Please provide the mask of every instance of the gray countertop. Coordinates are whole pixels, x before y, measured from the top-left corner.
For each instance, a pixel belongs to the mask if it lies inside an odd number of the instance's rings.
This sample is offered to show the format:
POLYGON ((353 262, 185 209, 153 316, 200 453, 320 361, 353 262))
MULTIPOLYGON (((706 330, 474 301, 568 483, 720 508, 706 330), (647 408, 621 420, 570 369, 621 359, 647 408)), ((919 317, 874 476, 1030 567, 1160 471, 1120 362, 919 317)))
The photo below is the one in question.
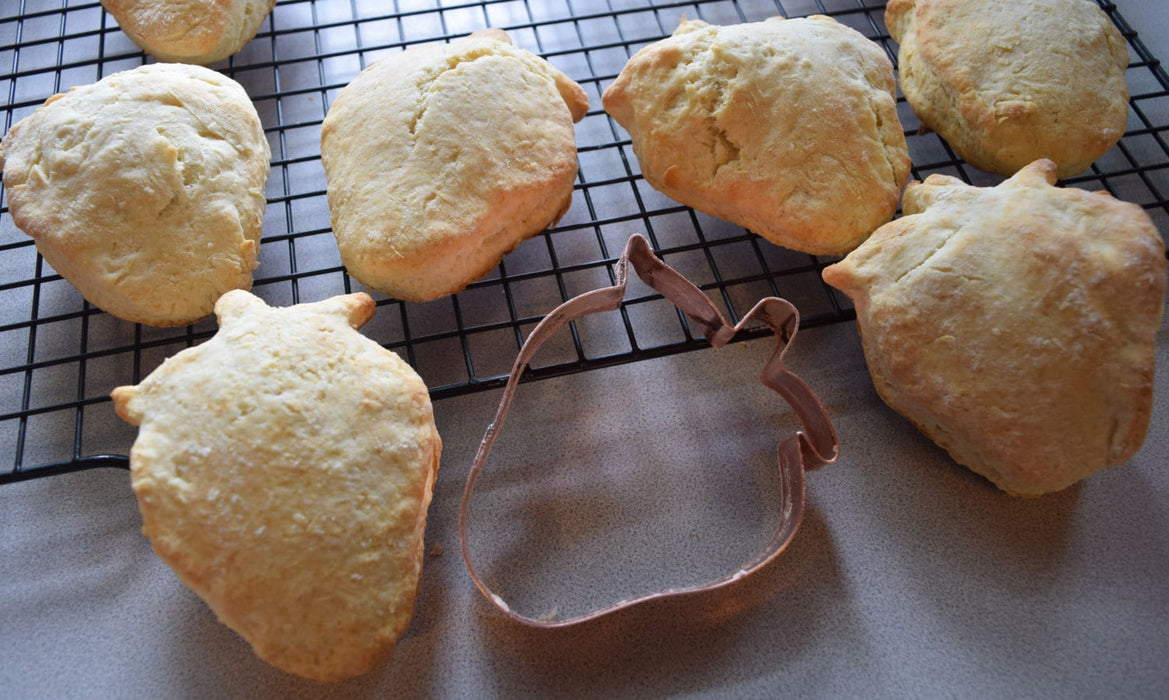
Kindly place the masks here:
MULTIPOLYGON (((854 323, 801 330, 788 357, 794 369, 820 394, 835 422, 843 450, 838 462, 808 475, 806 520, 787 552, 758 575, 720 592, 639 607, 580 627, 549 631, 524 628, 493 612, 473 586, 460 559, 456 527, 458 504, 468 467, 500 396, 497 390, 441 400, 434 407, 445 450, 427 528, 427 555, 414 620, 389 661, 368 675, 332 686, 301 680, 264 665, 149 549, 125 471, 97 470, 0 486, 0 697, 662 697, 1167 697, 1169 691, 1169 324, 1163 323, 1157 339, 1156 405, 1145 445, 1135 458, 1065 491, 1036 499, 1012 499, 955 463, 879 400, 868 377, 854 323)), ((734 566, 769 536, 776 486, 768 470, 775 443, 794 429, 784 406, 754 380, 771 344, 758 340, 524 384, 480 492, 505 504, 480 525, 503 539, 482 545, 493 556, 510 557, 500 591, 536 606, 549 599, 626 594, 633 580, 655 587, 734 566)), ((1169 56, 1169 6, 1159 1, 1118 0, 1119 9, 1157 56, 1169 56)))

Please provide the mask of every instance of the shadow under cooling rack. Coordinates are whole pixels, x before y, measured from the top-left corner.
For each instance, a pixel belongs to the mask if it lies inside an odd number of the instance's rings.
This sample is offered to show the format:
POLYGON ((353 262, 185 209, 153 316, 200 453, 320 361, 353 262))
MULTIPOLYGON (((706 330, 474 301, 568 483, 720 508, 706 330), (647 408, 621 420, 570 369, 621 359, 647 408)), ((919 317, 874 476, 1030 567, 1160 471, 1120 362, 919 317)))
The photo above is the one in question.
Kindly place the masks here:
MULTIPOLYGON (((646 233, 660 257, 705 289, 729 320, 736 321, 762 296, 779 295, 798 305, 806 327, 854 319, 849 301, 821 282, 820 269, 834 261, 773 246, 739 227, 688 209, 654 191, 641 177, 626 134, 600 110, 600 95, 638 48, 670 34, 683 16, 724 24, 817 13, 830 15, 883 46, 895 62, 896 48, 884 26, 884 3, 864 0, 720 0, 680 2, 637 0, 510 0, 456 3, 427 0, 289 0, 279 2, 254 40, 235 56, 213 66, 241 83, 255 102, 272 149, 272 172, 254 292, 274 306, 309 301, 362 289, 343 269, 331 232, 319 151, 320 124, 335 94, 370 62, 415 44, 449 40, 487 26, 505 28, 516 43, 545 57, 586 88, 592 107, 576 128, 580 166, 571 209, 555 227, 519 245, 492 273, 457 295, 424 304, 407 304, 374 293, 380 309, 362 332, 405 357, 426 381, 441 411, 441 399, 501 386, 523 338, 547 312, 572 295, 612 283, 612 266, 631 233, 646 233)), ((170 355, 208 339, 216 330, 212 319, 181 328, 155 328, 122 322, 92 307, 44 262, 28 237, 13 226, 5 200, 0 201, 0 424, 0 483, 99 466, 125 466, 135 430, 115 416, 108 396, 115 386, 137 382, 170 355)), ((0 113, 5 130, 54 94, 148 61, 97 2, 19 0, 0 9, 0 91, 6 98, 0 113)), ((1169 219, 1169 79, 1112 3, 1100 2, 1129 41, 1131 109, 1127 133, 1120 143, 1087 172, 1063 184, 1103 190, 1146 207, 1163 232, 1169 219)), ((527 377, 531 380, 708 347, 679 313, 645 287, 634 286, 620 312, 584 319, 541 351, 527 377)), ((898 105, 917 179, 943 172, 981 186, 999 181, 967 166, 938 137, 925 131, 902 99, 898 105)), ((761 328, 741 332, 743 339, 765 334, 761 328)))

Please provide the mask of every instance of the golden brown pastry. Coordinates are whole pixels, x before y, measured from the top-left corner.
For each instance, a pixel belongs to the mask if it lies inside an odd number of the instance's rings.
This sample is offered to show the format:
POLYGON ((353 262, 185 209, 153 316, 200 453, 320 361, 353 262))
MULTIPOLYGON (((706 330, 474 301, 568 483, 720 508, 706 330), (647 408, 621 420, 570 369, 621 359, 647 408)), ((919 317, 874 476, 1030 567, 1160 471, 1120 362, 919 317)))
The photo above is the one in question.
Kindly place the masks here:
POLYGON ((1032 496, 1062 489, 1108 465, 1123 464, 1141 447, 1150 418, 1154 368, 1154 347, 1166 293, 1166 260, 1163 240, 1142 208, 1101 193, 1054 187, 1056 165, 1041 159, 994 188, 976 188, 949 176, 935 175, 907 187, 902 206, 905 215, 881 228, 845 259, 824 269, 823 278, 853 299, 869 371, 880 396, 961 463, 1011 493, 1032 496))
POLYGON ((321 146, 332 224, 344 264, 350 274, 368 287, 407 301, 426 301, 459 291, 498 264, 505 253, 559 219, 570 205, 577 168, 574 122, 582 118, 588 105, 584 89, 536 55, 512 45, 504 31, 486 30, 447 44, 412 47, 371 65, 338 94, 322 126, 321 146))
POLYGON ((629 132, 642 174, 652 186, 683 204, 743 226, 779 245, 816 254, 844 254, 893 216, 911 164, 896 109, 893 67, 883 51, 860 33, 823 15, 787 20, 779 16, 760 22, 718 27, 699 21, 683 21, 672 36, 637 51, 602 97, 605 110, 629 132))
POLYGON ((1058 177, 1067 177, 1085 170, 1125 134, 1129 97, 1124 77, 1129 58, 1124 38, 1096 3, 1086 0, 890 0, 884 18, 892 37, 899 42, 898 65, 902 92, 921 121, 947 141, 964 160, 983 170, 1008 176, 1038 158, 1056 161, 1058 177))
POLYGON ((161 61, 206 65, 235 54, 252 39, 275 5, 275 0, 102 0, 102 5, 114 17, 125 34, 147 53, 161 61))
POLYGON ((286 671, 322 681, 338 680, 368 671, 390 652, 411 619, 422 563, 425 521, 441 450, 427 389, 415 372, 396 355, 356 331, 376 310, 368 294, 358 293, 285 308, 272 308, 246 291, 225 294, 216 306, 221 328, 209 341, 172 356, 138 385, 115 388, 112 396, 119 416, 141 428, 131 451, 131 481, 143 518, 143 529, 158 555, 215 611, 221 621, 247 639, 261 658, 286 671))
POLYGON ((231 289, 251 287, 266 203, 264 191, 269 172, 270 150, 255 108, 239 83, 210 69, 180 64, 153 64, 115 74, 51 98, 34 113, 13 126, 0 144, 0 162, 13 222, 33 239, 47 262, 97 307, 126 320, 163 326, 187 324, 209 315, 218 296, 231 289))

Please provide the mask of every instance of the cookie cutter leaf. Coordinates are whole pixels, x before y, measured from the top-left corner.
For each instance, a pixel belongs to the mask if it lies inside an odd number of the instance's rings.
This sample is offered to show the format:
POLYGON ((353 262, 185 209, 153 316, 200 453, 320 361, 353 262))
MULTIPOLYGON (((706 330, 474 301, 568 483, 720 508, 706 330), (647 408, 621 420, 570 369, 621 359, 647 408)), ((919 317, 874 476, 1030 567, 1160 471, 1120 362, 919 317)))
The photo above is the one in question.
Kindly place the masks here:
POLYGON ((458 530, 464 563, 473 582, 487 600, 508 618, 532 627, 554 628, 571 626, 651 600, 695 594, 721 588, 755 573, 782 553, 797 532, 804 512, 804 472, 836 461, 840 445, 825 408, 808 385, 784 366, 783 358, 799 327, 799 313, 793 304, 775 296, 761 299, 735 326, 729 326, 712 302, 700 289, 653 254, 647 238, 636 233, 628 240, 624 253, 615 263, 615 285, 593 290, 566 301, 547 315, 531 332, 516 357, 493 422, 488 427, 468 474, 460 506, 458 530), (776 335, 776 344, 761 373, 760 381, 785 399, 800 420, 804 428, 781 442, 777 450, 781 485, 780 522, 765 547, 733 571, 707 582, 643 594, 574 616, 559 618, 554 615, 531 617, 516 612, 484 583, 473 564, 467 535, 470 505, 476 484, 505 421, 520 378, 540 345, 567 324, 589 314, 617 310, 624 299, 630 264, 643 282, 666 298, 698 325, 714 348, 722 347, 751 321, 765 323, 776 335))

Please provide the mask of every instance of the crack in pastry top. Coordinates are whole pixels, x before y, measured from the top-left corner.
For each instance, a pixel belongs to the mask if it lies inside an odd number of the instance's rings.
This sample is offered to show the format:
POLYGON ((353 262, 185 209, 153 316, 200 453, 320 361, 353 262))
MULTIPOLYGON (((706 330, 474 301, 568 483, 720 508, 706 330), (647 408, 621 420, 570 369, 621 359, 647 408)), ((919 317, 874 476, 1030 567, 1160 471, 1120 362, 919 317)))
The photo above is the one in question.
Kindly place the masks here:
MULTIPOLYGON (((707 145, 712 155, 712 180, 723 168, 741 161, 751 153, 722 124, 721 117, 736 98, 729 86, 739 74, 740 68, 727 52, 735 43, 720 39, 719 33, 729 28, 695 22, 686 22, 673 35, 690 34, 693 43, 685 49, 686 58, 679 60, 674 70, 683 73, 685 90, 673 95, 666 111, 672 114, 687 109, 702 112, 710 140, 707 145)), ((897 144, 890 142, 881 113, 878 93, 866 89, 863 93, 872 116, 884 161, 883 174, 888 182, 897 183, 898 170, 892 150, 897 144)), ((857 61, 828 66, 856 84, 892 89, 883 75, 872 67, 860 51, 856 51, 857 61)), ((763 43, 753 47, 771 60, 783 55, 804 68, 812 67, 811 59, 786 47, 763 43)), ((834 154, 822 154, 826 157, 835 159, 834 154)), ((843 48, 851 48, 840 42, 835 42, 843 48)))
POLYGON ((416 137, 417 125, 422 119, 429 105, 429 98, 441 76, 456 69, 462 64, 474 62, 486 56, 499 55, 486 46, 465 54, 455 54, 447 57, 445 64, 431 67, 424 70, 416 84, 419 96, 416 110, 414 115, 407 125, 408 132, 412 137, 416 137))

